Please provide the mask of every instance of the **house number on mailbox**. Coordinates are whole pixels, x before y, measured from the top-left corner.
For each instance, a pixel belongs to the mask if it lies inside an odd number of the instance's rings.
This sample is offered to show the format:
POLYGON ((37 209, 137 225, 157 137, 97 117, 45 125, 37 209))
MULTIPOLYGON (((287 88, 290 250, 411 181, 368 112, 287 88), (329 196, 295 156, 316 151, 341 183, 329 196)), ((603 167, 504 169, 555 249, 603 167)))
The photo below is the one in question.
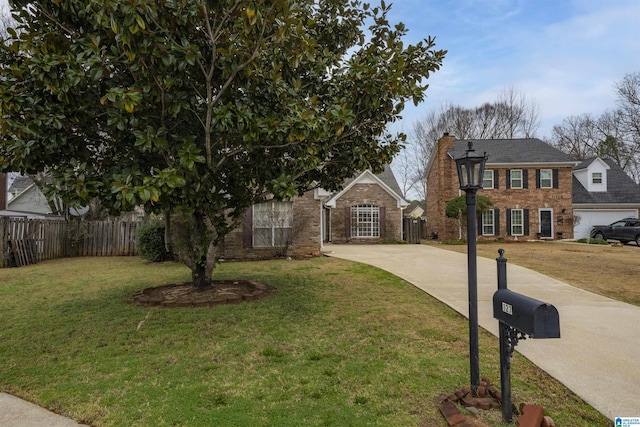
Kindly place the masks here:
POLYGON ((507 314, 512 315, 513 315, 512 309, 512 305, 502 302, 502 311, 507 314))

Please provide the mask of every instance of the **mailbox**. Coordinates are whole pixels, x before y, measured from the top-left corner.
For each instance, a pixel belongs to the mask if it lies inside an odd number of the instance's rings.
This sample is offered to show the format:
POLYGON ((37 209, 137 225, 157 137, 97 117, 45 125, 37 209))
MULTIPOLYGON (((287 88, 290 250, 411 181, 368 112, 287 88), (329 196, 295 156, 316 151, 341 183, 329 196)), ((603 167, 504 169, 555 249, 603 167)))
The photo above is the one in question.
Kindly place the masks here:
POLYGON ((506 289, 500 289, 493 295, 493 306, 494 318, 519 331, 533 338, 560 338, 559 317, 557 309, 552 305, 523 295, 506 289))

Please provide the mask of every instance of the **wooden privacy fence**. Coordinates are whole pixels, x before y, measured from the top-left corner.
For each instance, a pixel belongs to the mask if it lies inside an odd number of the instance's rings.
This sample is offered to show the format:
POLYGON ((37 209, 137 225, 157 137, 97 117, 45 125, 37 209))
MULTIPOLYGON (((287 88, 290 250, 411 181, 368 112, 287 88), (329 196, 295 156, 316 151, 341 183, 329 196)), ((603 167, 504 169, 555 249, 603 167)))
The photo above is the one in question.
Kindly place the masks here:
POLYGON ((137 249, 135 241, 136 230, 140 223, 136 221, 118 220, 91 221, 63 220, 49 220, 6 217, 0 217, 0 231, 2 238, 0 242, 0 267, 29 265, 40 261, 64 257, 77 256, 126 256, 137 255, 137 249))
POLYGON ((418 218, 403 218, 403 230, 404 234, 403 239, 409 243, 419 244, 421 240, 426 238, 426 221, 422 219, 418 218))

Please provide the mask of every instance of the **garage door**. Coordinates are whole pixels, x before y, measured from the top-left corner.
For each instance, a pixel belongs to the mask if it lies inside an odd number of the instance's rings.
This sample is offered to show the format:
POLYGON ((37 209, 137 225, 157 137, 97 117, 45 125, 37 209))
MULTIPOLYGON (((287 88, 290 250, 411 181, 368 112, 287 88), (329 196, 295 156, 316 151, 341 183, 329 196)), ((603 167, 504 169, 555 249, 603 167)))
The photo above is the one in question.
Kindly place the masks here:
POLYGON ((596 210, 574 209, 574 215, 580 215, 580 222, 574 228, 574 238, 576 239, 589 237, 589 234, 592 226, 597 225, 606 225, 626 217, 638 217, 638 212, 636 209, 616 210, 596 210))

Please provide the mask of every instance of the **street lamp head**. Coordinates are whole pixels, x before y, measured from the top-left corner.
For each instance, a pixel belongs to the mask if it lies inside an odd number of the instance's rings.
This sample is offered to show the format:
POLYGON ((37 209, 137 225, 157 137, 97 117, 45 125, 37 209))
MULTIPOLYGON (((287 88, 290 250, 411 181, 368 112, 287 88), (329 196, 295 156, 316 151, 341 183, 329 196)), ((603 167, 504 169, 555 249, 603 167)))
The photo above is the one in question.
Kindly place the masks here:
POLYGON ((459 181, 459 185, 460 189, 465 191, 482 189, 484 170, 487 159, 486 152, 482 155, 476 154, 474 150, 472 141, 468 141, 468 148, 463 156, 458 157, 455 159, 459 181))

